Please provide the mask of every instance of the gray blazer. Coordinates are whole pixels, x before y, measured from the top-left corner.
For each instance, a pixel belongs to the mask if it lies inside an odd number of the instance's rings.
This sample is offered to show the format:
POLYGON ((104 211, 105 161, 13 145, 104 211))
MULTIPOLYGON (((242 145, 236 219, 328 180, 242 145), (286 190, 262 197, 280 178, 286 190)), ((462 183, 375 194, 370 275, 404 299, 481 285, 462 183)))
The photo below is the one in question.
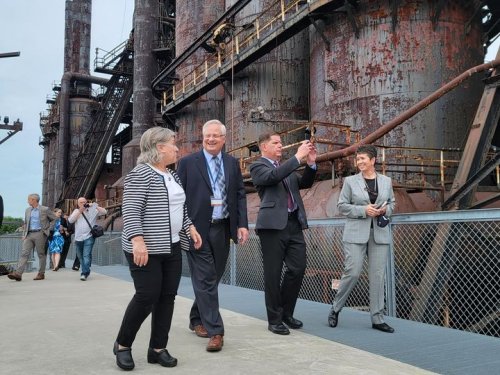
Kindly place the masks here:
MULTIPOLYGON (((373 221, 374 237, 375 242, 379 244, 389 244, 391 239, 390 228, 389 224, 383 228, 378 227, 376 219, 366 215, 365 208, 370 202, 368 193, 364 179, 361 173, 345 178, 343 186, 339 197, 338 206, 340 213, 346 216, 347 220, 344 228, 343 237, 344 242, 360 244, 368 242, 370 233, 371 224, 373 221)), ((385 216, 389 218, 393 213, 395 206, 395 201, 391 178, 377 173, 378 195, 375 205, 388 201, 385 216)))
MULTIPOLYGON (((48 236, 50 232, 50 222, 56 219, 55 214, 49 208, 45 206, 39 205, 38 207, 40 211, 40 222, 42 231, 48 236)), ((32 207, 28 207, 25 212, 25 218, 24 222, 25 222, 23 233, 24 238, 28 234, 30 223, 31 213, 32 207)))

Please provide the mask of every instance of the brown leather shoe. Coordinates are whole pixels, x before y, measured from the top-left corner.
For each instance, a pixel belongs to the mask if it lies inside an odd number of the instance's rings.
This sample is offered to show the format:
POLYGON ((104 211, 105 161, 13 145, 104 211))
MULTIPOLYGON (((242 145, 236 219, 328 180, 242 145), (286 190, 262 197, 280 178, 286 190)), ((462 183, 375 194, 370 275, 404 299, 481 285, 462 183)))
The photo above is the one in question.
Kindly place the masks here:
POLYGON ((45 278, 45 277, 44 273, 38 273, 36 277, 32 280, 44 280, 45 278))
POLYGON ((194 326, 191 324, 190 323, 189 328, 190 330, 195 332, 195 333, 198 337, 207 338, 208 338, 208 333, 204 326, 201 324, 194 326))
POLYGON ((215 335, 211 337, 207 345, 206 350, 210 352, 216 352, 221 350, 223 345, 223 336, 221 335, 215 335))
POLYGON ((17 281, 21 281, 22 279, 22 275, 16 272, 12 272, 7 275, 9 279, 17 281))

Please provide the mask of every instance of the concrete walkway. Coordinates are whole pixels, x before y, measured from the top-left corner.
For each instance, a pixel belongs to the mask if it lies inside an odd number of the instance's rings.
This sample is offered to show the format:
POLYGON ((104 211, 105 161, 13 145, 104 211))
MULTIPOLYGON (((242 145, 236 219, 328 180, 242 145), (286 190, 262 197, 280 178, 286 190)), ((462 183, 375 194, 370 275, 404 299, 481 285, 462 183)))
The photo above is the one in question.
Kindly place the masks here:
MULTIPOLYGON (((57 272, 47 271, 47 279, 43 281, 33 281, 34 273, 24 273, 22 282, 15 282, 0 276, 0 374, 101 374, 124 373, 116 366, 112 348, 125 308, 134 292, 133 286, 130 282, 93 272, 87 282, 79 281, 79 274, 69 269, 62 269, 57 272)), ((208 353, 205 349, 208 340, 197 337, 187 327, 189 310, 193 301, 178 295, 168 348, 170 353, 180 361, 176 368, 166 368, 146 363, 146 352, 148 344, 149 320, 144 323, 133 346, 133 354, 136 365, 134 373, 147 374, 169 373, 174 374, 310 374, 431 374, 431 372, 296 330, 288 336, 273 335, 266 330, 267 323, 262 320, 228 310, 222 310, 226 331, 224 349, 218 353, 208 353)))

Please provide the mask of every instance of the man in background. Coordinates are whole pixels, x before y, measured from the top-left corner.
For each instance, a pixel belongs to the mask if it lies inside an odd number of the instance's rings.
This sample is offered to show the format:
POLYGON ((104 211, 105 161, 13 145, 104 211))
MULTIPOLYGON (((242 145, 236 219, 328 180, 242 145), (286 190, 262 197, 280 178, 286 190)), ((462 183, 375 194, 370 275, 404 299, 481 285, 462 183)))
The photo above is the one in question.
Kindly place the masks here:
POLYGON ((90 273, 92 258, 92 251, 95 240, 91 233, 91 229, 96 223, 98 216, 107 214, 107 210, 95 203, 88 203, 86 197, 80 197, 77 202, 78 208, 74 210, 68 219, 69 223, 75 223, 75 240, 76 252, 81 264, 81 272, 80 281, 86 281, 90 273))
POLYGON ((46 258, 46 245, 48 236, 50 232, 50 222, 56 219, 54 212, 47 207, 39 204, 40 198, 38 194, 33 193, 28 196, 28 203, 30 207, 26 209, 25 214, 22 239, 23 243, 21 254, 16 270, 8 274, 8 278, 12 280, 21 281, 27 263, 32 251, 36 248, 39 260, 39 271, 34 280, 45 280, 46 258))

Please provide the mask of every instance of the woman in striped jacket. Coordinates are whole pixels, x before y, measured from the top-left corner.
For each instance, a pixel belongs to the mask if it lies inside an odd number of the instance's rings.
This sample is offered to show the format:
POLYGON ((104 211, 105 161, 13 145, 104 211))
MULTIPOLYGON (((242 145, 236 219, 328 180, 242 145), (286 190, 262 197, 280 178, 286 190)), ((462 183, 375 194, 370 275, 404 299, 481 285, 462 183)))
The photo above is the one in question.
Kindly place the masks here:
POLYGON ((131 346, 141 325, 148 315, 152 313, 151 332, 147 357, 148 363, 157 363, 166 367, 175 367, 178 360, 171 356, 166 348, 174 307, 174 302, 181 276, 182 264, 181 250, 189 251, 192 240, 195 249, 201 248, 201 237, 187 215, 184 190, 177 174, 166 167, 176 162, 178 149, 175 144, 175 133, 165 128, 153 127, 145 132, 141 137, 140 146, 141 153, 137 161, 138 165, 127 175, 124 185, 123 208, 123 227, 122 243, 136 291, 126 310, 113 350, 119 367, 125 370, 131 370, 135 367, 131 352, 131 346))

